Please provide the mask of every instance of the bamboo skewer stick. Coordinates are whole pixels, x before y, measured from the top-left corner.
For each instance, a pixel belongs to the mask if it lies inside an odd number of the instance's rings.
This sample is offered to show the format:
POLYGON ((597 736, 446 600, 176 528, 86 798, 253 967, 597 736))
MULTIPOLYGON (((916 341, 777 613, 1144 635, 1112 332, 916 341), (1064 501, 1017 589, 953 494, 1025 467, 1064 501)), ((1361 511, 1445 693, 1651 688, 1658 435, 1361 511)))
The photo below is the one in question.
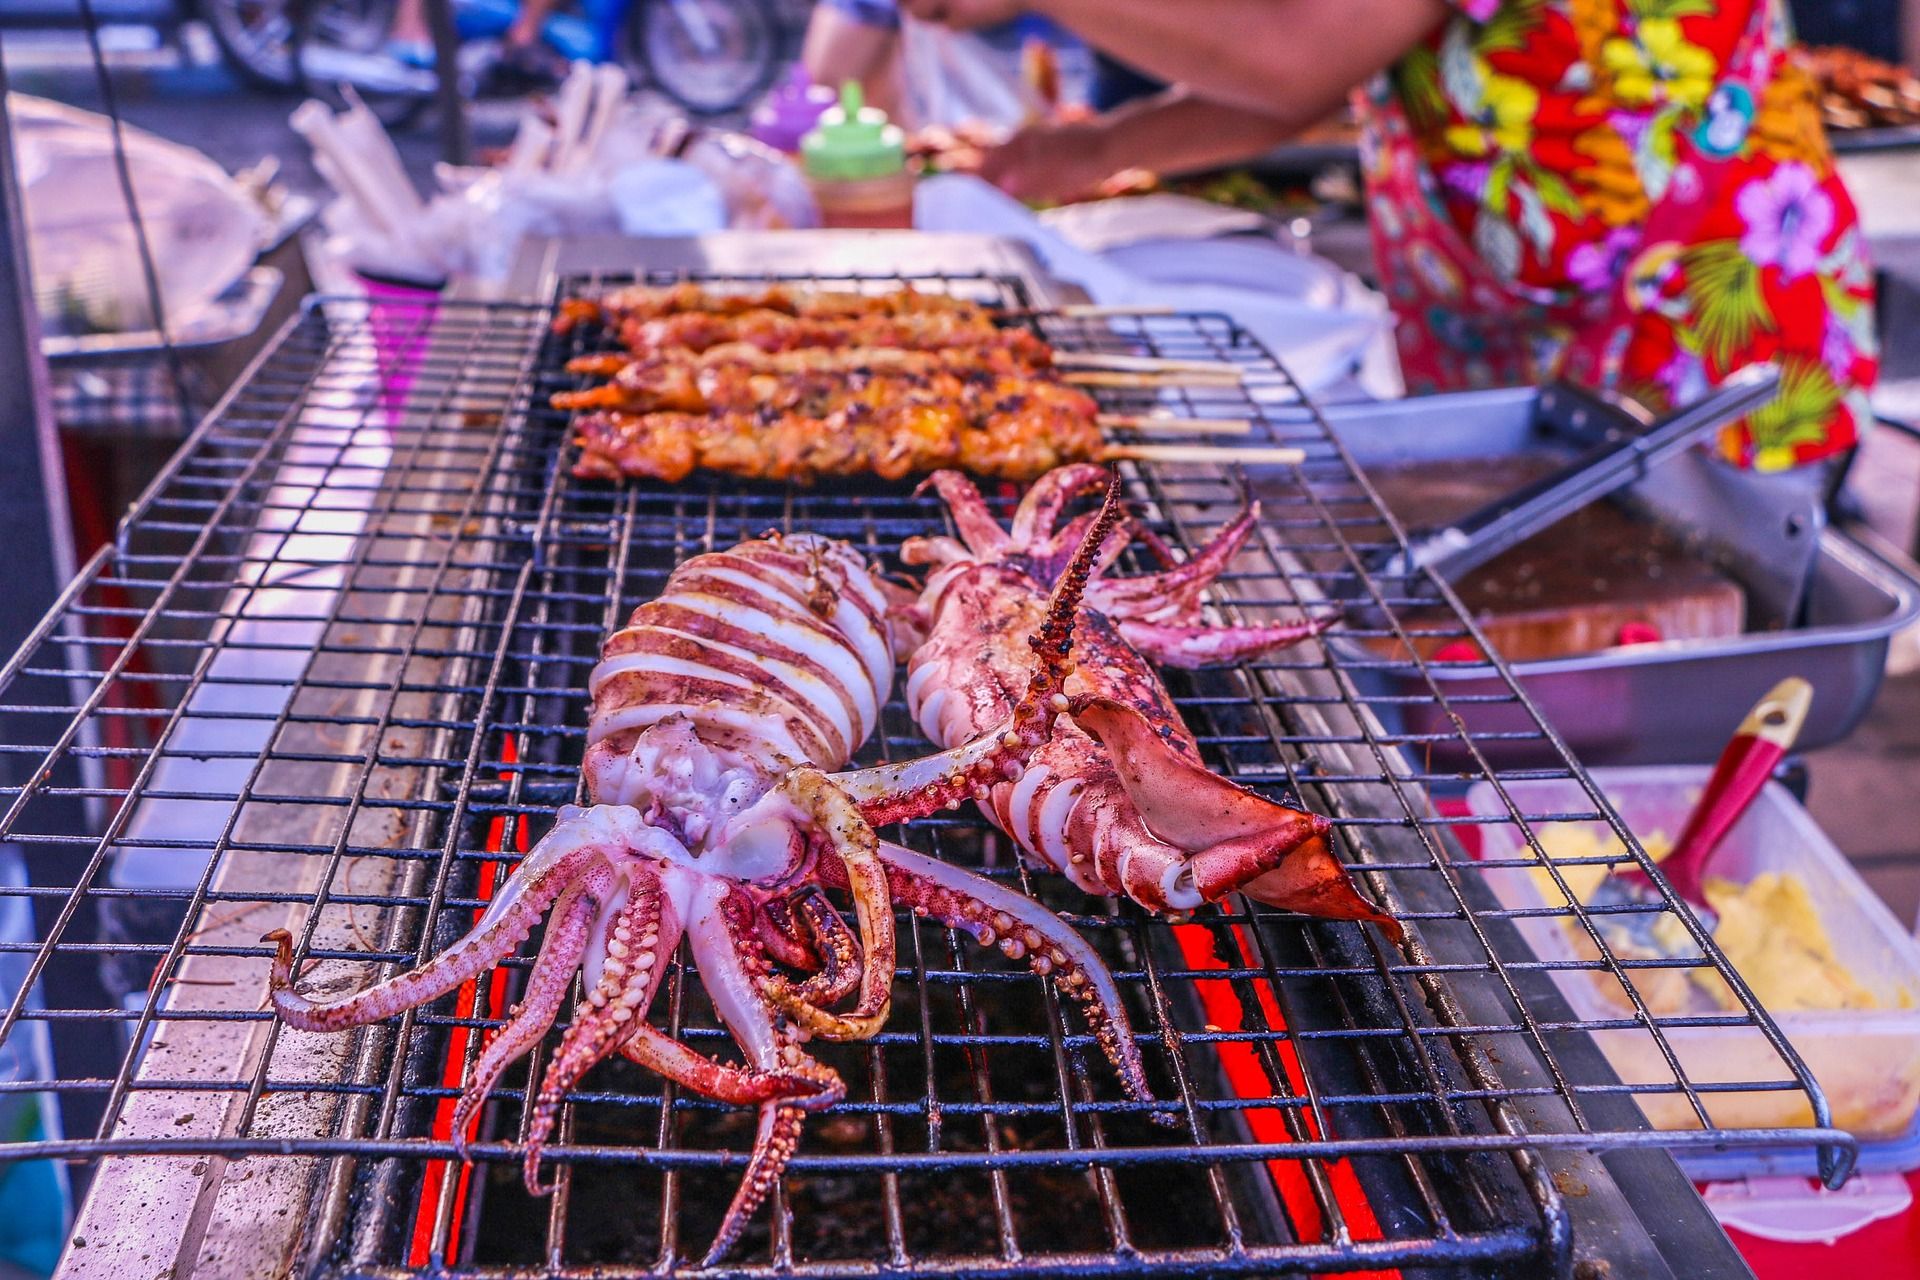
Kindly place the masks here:
POLYGON ((1093 319, 1115 317, 1163 317, 1177 314, 1173 307, 1166 305, 1128 305, 1066 304, 1057 307, 1015 308, 996 311, 997 316, 1011 318, 1042 317, 1056 317, 1078 319, 1093 319))
POLYGON ((1132 460, 1145 462, 1298 465, 1306 461, 1305 450, 1281 446, 1261 447, 1216 446, 1188 444, 1157 444, 1114 444, 1103 449, 1100 456, 1102 461, 1132 460))
POLYGON ((1101 369, 1124 372, 1149 373, 1191 373, 1212 374, 1237 380, 1242 376, 1239 367, 1227 361, 1178 359, 1130 355, 1117 353, 1055 351, 1052 360, 1054 367, 1066 369, 1101 369))
POLYGON ((1185 386, 1222 389, 1237 388, 1242 382, 1237 372, 1227 375, 1199 372, 1147 373, 1099 370, 1069 370, 1061 375, 1061 381, 1077 386, 1116 389, 1159 389, 1185 386))
POLYGON ((1160 431, 1177 433, 1244 436, 1252 433, 1253 423, 1248 419, 1192 418, 1169 415, 1139 415, 1102 413, 1097 418, 1098 425, 1109 429, 1143 431, 1160 431))

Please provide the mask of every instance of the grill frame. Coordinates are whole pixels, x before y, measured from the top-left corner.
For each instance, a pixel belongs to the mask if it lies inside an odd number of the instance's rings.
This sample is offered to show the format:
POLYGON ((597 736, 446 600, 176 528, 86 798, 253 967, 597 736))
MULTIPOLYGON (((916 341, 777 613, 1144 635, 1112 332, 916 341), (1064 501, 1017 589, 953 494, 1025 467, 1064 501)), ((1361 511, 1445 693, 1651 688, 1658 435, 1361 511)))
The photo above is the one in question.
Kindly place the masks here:
MULTIPOLYGON (((1204 734, 1210 762, 1252 782, 1305 791, 1316 809, 1335 812, 1343 848, 1361 864, 1374 892, 1392 891, 1397 913, 1416 926, 1407 960, 1354 927, 1299 922, 1262 908, 1207 912, 1204 929, 1242 949, 1223 977, 1196 978, 1192 968, 1168 964, 1168 929, 1138 919, 1138 912, 1090 910, 1080 901, 1074 920, 1102 939, 1133 937, 1129 986, 1144 983, 1165 1011, 1176 1002, 1164 995, 1165 987, 1223 981, 1235 987, 1243 1008, 1259 1009, 1263 984, 1275 993, 1287 1030, 1181 1034, 1182 1052, 1197 1046, 1248 1043, 1263 1060, 1270 1079, 1289 1079, 1281 1054, 1302 1055, 1301 1083, 1277 1111, 1287 1129, 1287 1140, 1212 1142, 1171 1158, 1163 1147, 1101 1147, 1102 1119, 1112 1119, 1128 1109, 1116 1102, 1097 1062, 1089 1073, 1079 1069, 1088 1038, 1065 1026, 1049 998, 1044 1004, 1045 1032, 973 1037, 1005 1056, 1022 1042, 1054 1061, 1065 1104, 1057 1103, 1072 1134, 1076 1118, 1084 1119, 1088 1136, 1042 1151, 995 1151, 992 1125, 985 1127, 985 1150, 871 1156, 800 1155, 795 1173, 803 1177, 882 1173, 888 1253, 877 1261, 938 1274, 992 1274, 1016 1267, 1074 1274, 1212 1269, 1257 1272, 1285 1264, 1326 1270, 1385 1265, 1482 1264, 1525 1257, 1565 1262, 1567 1209, 1546 1173, 1543 1151, 1703 1143, 1825 1142, 1829 1178, 1843 1176, 1851 1143, 1842 1133, 1749 1130, 1739 1133, 1656 1134, 1622 1127, 1621 1087, 1603 1082, 1572 1085, 1555 1043, 1585 1029, 1536 1016, 1528 1007, 1544 998, 1536 988, 1553 965, 1496 958, 1511 953, 1507 917, 1486 898, 1475 876, 1456 881, 1449 871, 1465 867, 1449 832, 1462 822, 1426 810, 1420 796, 1431 779, 1396 762, 1412 746, 1368 723, 1369 697, 1354 683, 1352 660, 1318 645, 1280 655, 1252 670, 1176 689, 1186 707, 1217 708, 1249 701, 1266 724, 1276 758, 1263 774, 1247 772, 1251 735, 1204 734), (1274 1227, 1241 1224, 1227 1212, 1226 1244, 1219 1248, 1156 1250, 1130 1246, 1124 1206, 1113 1230, 1116 1171, 1143 1164, 1203 1164, 1222 1204, 1216 1168, 1257 1168, 1263 1160, 1298 1164, 1310 1202, 1332 1230, 1332 1243, 1303 1240, 1285 1208, 1249 1204, 1250 1217, 1279 1214, 1282 1234, 1297 1238, 1273 1241, 1274 1227), (1000 1252, 904 1256, 898 1177, 985 1169, 994 1186, 1000 1252), (1111 1247, 1094 1252, 1061 1250, 1038 1256, 1022 1247, 1005 1204, 1008 1178, 1042 1166, 1106 1171, 1087 1175, 1110 1228, 1111 1247), (1341 1161, 1393 1163, 1413 1186, 1412 1202, 1438 1224, 1424 1235, 1404 1235, 1379 1245, 1354 1239, 1332 1182, 1341 1161), (1464 1182, 1492 1209, 1498 1225, 1483 1230, 1455 1230, 1434 1184, 1433 1168, 1462 1168, 1464 1182), (1301 994, 1318 983, 1340 991, 1351 1021, 1364 1022, 1370 1004, 1385 996, 1392 1005, 1386 1026, 1315 1027, 1326 1016, 1301 994), (1382 1104, 1383 1073, 1395 1068, 1391 1040, 1402 1033, 1428 1058, 1424 1091, 1401 1088, 1382 1104), (1313 1133, 1352 1132, 1367 1127, 1355 1117, 1378 1108, 1389 1131, 1429 1101, 1447 1133, 1312 1137, 1313 1133), (1479 970, 1494 978, 1517 1013, 1497 1022, 1467 1007, 1485 1005, 1484 997, 1462 1001, 1456 988, 1479 970), (1513 1043, 1548 1069, 1547 1086, 1513 1086, 1488 1051, 1507 1061, 1513 1043), (1378 768, 1377 778, 1351 768, 1346 774, 1303 770, 1300 751, 1345 758, 1350 750, 1371 754, 1378 768), (1537 1132, 1538 1118, 1521 1115, 1560 1103, 1569 1114, 1572 1132, 1537 1132), (1462 927, 1489 958, 1484 966, 1452 959, 1462 927), (1416 860, 1381 857, 1380 848, 1412 832, 1421 854, 1416 860), (1464 1076, 1472 1088, 1451 1088, 1446 1081, 1464 1076), (1357 1071, 1362 1085, 1338 1088, 1357 1071), (1386 793, 1359 798, 1370 787, 1386 793)), ((341 601, 368 594, 374 580, 405 599, 409 593, 457 595, 460 608, 441 616, 341 612, 339 605, 322 621, 321 644, 313 651, 398 664, 387 678, 391 701, 376 726, 404 729, 411 737, 392 763, 378 744, 360 757, 364 790, 375 771, 458 771, 451 801, 422 792, 417 797, 384 797, 410 826, 397 835, 411 852, 371 891, 351 879, 351 860, 380 854, 348 852, 361 847, 343 825, 336 839, 293 856, 320 857, 329 864, 323 887, 346 875, 346 891, 287 891, 274 897, 288 911, 321 899, 388 909, 378 962, 410 963, 449 937, 449 926, 474 904, 453 880, 492 859, 462 838, 462 813, 524 826, 551 804, 536 804, 525 798, 528 787, 545 787, 542 798, 564 784, 564 761, 518 757, 510 764, 484 749, 490 733, 487 709, 503 696, 521 699, 521 724, 513 728, 537 741, 536 707, 566 704, 576 726, 583 719, 581 648, 595 646, 613 614, 624 613, 639 597, 629 584, 636 571, 622 558, 612 580, 625 595, 605 603, 597 632, 589 622, 566 622, 558 630, 577 646, 549 663, 578 678, 541 685, 534 676, 524 688, 502 686, 503 672, 528 660, 512 646, 518 623, 501 626, 501 618, 517 620, 531 598, 538 609, 585 607, 581 591, 535 590, 533 583, 551 576, 583 572, 568 565, 595 544, 594 520, 581 518, 604 508, 610 521, 622 521, 621 557, 650 548, 667 553, 651 579, 656 584, 672 560, 761 531, 750 526, 771 512, 802 528, 809 512, 820 513, 838 494, 777 494, 763 488, 740 493, 700 481, 673 492, 635 485, 617 493, 582 491, 563 476, 558 442, 564 423, 539 406, 552 385, 553 349, 539 337, 548 309, 543 305, 443 303, 411 309, 392 303, 379 312, 340 299, 316 304, 287 328, 134 509, 115 546, 95 557, 55 612, 0 674, 0 694, 8 702, 23 679, 27 684, 68 684, 70 666, 44 669, 31 656, 65 648, 58 637, 64 621, 128 617, 129 608, 94 603, 106 589, 153 590, 139 577, 142 566, 171 563, 149 540, 194 535, 198 551, 179 557, 172 585, 141 615, 150 626, 143 652, 161 637, 152 633, 162 603, 185 593, 225 590, 219 582, 195 583, 188 570, 224 564, 245 570, 246 553, 208 553, 214 536, 243 536, 237 527, 227 527, 229 516, 285 516, 288 472, 293 492, 307 492, 294 514, 348 520, 353 498, 343 514, 322 504, 318 486, 297 483, 301 469, 374 475, 371 463, 351 461, 353 450, 367 447, 368 423, 395 417, 424 423, 401 461, 401 476, 434 474, 429 454, 451 451, 456 475, 462 465, 489 481, 471 488, 329 485, 331 495, 363 491, 386 506, 360 513, 409 527, 454 518, 426 586, 386 581, 420 564, 402 554, 389 564, 379 548, 400 536, 352 539, 348 590, 341 601), (285 398, 289 359, 297 369, 315 327, 335 344, 311 362, 314 375, 278 418, 260 429, 252 462, 237 464, 226 452, 251 439, 241 427, 285 398), (455 714, 409 715, 395 711, 409 693, 409 670, 421 658, 426 687, 456 704, 477 699, 480 709, 468 721, 455 714), (322 409, 322 432, 333 431, 342 441, 331 464, 318 464, 299 431, 322 409), (411 641, 388 652, 385 646, 341 639, 339 628, 411 628, 411 641), (450 438, 443 419, 497 415, 498 423, 466 423, 482 443, 472 446, 450 438), (344 388, 347 402, 331 428, 320 400, 344 388), (441 592, 446 576, 458 568, 484 584, 441 592), (491 463, 524 453, 526 466, 498 469, 491 463), (416 927, 420 914, 441 920, 439 931, 416 927), (659 505, 669 513, 662 524, 641 509, 659 505), (470 344, 455 367, 450 353, 464 339, 470 344), (508 336, 473 359, 473 346, 508 336), (455 751, 462 733, 469 735, 464 755, 455 751), (425 633, 445 637, 423 647, 425 633)), ((332 1084, 297 1077, 275 1079, 274 1096, 290 1083, 344 1099, 343 1111, 331 1119, 336 1135, 322 1140, 248 1133, 270 1091, 263 1070, 248 1082, 237 1123, 242 1135, 68 1139, 0 1149, 5 1155, 112 1158, 152 1152, 233 1157, 281 1156, 271 1167, 323 1168, 317 1218, 324 1234, 339 1230, 339 1246, 315 1253, 321 1272, 372 1275, 411 1273, 401 1264, 381 1260, 400 1227, 392 1218, 415 1173, 451 1153, 446 1143, 405 1136, 415 1114, 445 1097, 445 1089, 401 1083, 432 1064, 408 1062, 425 1051, 425 1041, 477 1024, 474 1018, 428 1012, 356 1034, 352 1070, 363 1082, 332 1084), (393 1064, 382 1086, 372 1087, 372 1074, 382 1059, 393 1064), (398 1040, 409 1053, 390 1052, 385 1046, 398 1040)), ((1367 518, 1387 539, 1404 539, 1396 524, 1379 511, 1378 497, 1353 467, 1310 399, 1247 336, 1223 316, 1105 321, 1097 327, 1055 320, 1038 322, 1045 335, 1063 347, 1233 359, 1254 370, 1266 387, 1257 404, 1238 391, 1183 395, 1173 409, 1206 416, 1256 416, 1268 437, 1287 443, 1308 443, 1314 456, 1299 472, 1303 505, 1317 509, 1313 521, 1269 511, 1257 553, 1269 568, 1258 577, 1286 588, 1265 607, 1300 603, 1298 591, 1330 575, 1300 557, 1328 553, 1343 555, 1351 568, 1364 565, 1367 547, 1344 532, 1349 523, 1325 502, 1328 483, 1312 477, 1339 472, 1339 488, 1352 494, 1335 504, 1368 507, 1367 518), (1335 544, 1323 548, 1296 535, 1303 526, 1329 530, 1335 544)), ((160 757, 137 749, 90 743, 76 732, 78 748, 60 754, 85 758, 99 783, 50 786, 46 781, 6 790, 9 806, 0 833, 20 839, 19 820, 50 801, 99 809, 139 793, 148 805, 171 800, 138 773, 126 786, 115 786, 118 763, 139 760, 149 771, 160 757)), ((1195 481, 1152 469, 1133 469, 1133 489, 1145 506, 1190 540, 1207 521, 1223 519, 1224 500, 1239 496, 1237 482, 1195 481)), ((723 1166, 731 1173, 740 1157, 710 1151, 645 1151, 631 1146, 573 1142, 570 1124, 552 1151, 564 1184, 575 1167, 642 1163, 689 1176, 723 1166)), ((183 962, 224 964, 235 974, 263 975, 265 949, 245 945, 208 945, 177 929, 171 943, 158 949, 162 969, 173 971, 175 998, 183 962)), ((173 733, 186 721, 223 719, 202 707, 187 711, 199 692, 226 683, 203 668, 234 645, 231 628, 243 624, 245 610, 211 622, 229 630, 220 643, 204 643, 171 713, 173 733)), ((1002 989, 1015 978, 1000 971, 978 972, 951 955, 951 968, 929 970, 922 930, 913 930, 915 1003, 925 1008, 928 982, 950 982, 958 991, 1002 989)), ((452 1202, 459 1180, 442 1175, 426 1255, 455 1274, 508 1275, 523 1271, 454 1263, 460 1244, 452 1235, 452 1202)), ((846 1274, 839 1264, 812 1267, 792 1257, 785 1205, 776 1202, 771 1266, 801 1274, 846 1274)), ((921 286, 983 290, 1023 306, 1029 298, 1017 281, 992 276, 939 275, 921 286)), ((632 1266, 650 1272, 668 1269, 674 1260, 678 1210, 671 1189, 663 1192, 658 1257, 632 1266)), ((157 1021, 244 1021, 273 1048, 275 1030, 256 1016, 199 1019, 164 1016, 150 993, 134 1022, 135 1039, 157 1021)), ((254 786, 269 766, 343 764, 325 759, 282 759, 328 752, 255 752, 243 795, 264 804, 254 786)), ((156 952, 149 944, 88 949, 69 940, 43 941, 35 957, 66 962, 95 951, 146 956, 156 952)), ((183 902, 183 917, 204 934, 207 911, 234 896, 211 888, 211 869, 183 902)), ((110 1113, 156 1088, 151 1080, 136 1084, 130 1054, 105 1089, 110 1113)), ((901 521, 924 531, 932 504, 900 498, 896 491, 874 500, 913 513, 901 521)), ((1362 573, 1390 631, 1403 598, 1362 573)), ((543 1274, 567 1270, 565 1210, 558 1208, 559 1244, 550 1241, 543 1274)), ((95 848, 85 875, 72 878, 85 886, 102 868, 116 836, 81 837, 95 848)), ((73 726, 96 730, 143 718, 135 707, 115 715, 79 715, 73 726)), ((1001 869, 1056 906, 1073 900, 1056 886, 1037 883, 1026 871, 1001 869)), ((306 724, 297 693, 273 719, 270 742, 295 724, 306 724)), ((1808 1090, 1811 1108, 1823 1120, 1825 1103, 1789 1050, 1782 1064, 1808 1090)), ((900 530, 862 515, 871 549, 884 551, 900 530)), ((943 1109, 957 1116, 1019 1114, 1021 1108, 982 1100, 974 1106, 943 1109)), ((1249 589, 1249 575, 1237 573, 1234 608, 1257 613, 1264 600, 1249 589)), ((77 907, 132 894, 77 887, 67 894, 77 907)), ((910 725, 903 730, 896 712, 883 749, 913 749, 910 725)), ((293 558, 280 553, 298 532, 281 534, 281 548, 261 563, 297 573, 293 558)), ((476 1148, 484 1160, 513 1160, 514 1148, 496 1141, 476 1148)), ((247 597, 303 588, 281 581, 240 588, 247 597)), ((19 1022, 34 1020, 30 1010, 10 1009, 0 1023, 1 1038, 19 1022)), ((351 694, 380 693, 366 676, 337 682, 351 694)), ((295 653, 294 642, 252 642, 252 653, 295 653)), ((1771 1031, 1737 977, 1732 988, 1750 1004, 1748 1022, 1771 1031)), ((103 829, 127 825, 137 807, 124 802, 103 829)), ((98 684, 95 693, 138 684, 126 673, 98 684)), ((308 573, 327 574, 339 557, 315 556, 308 573)), ((71 1011, 94 1014, 93 1023, 126 1021, 116 1010, 71 1011)), ((676 1098, 670 1114, 703 1110, 706 1103, 676 1098)), ((1246 1102, 1206 1109, 1243 1117, 1253 1109, 1246 1102)), ((1599 819, 1619 825, 1589 782, 1599 819)), ((863 287, 897 283, 899 275, 862 277, 863 287)), ((341 717, 315 717, 314 730, 341 728, 341 717)), ((967 824, 930 824, 935 841, 967 824)), ((1605 959, 1615 978, 1642 967, 1605 959)), ((322 946, 320 953, 334 959, 369 958, 322 946)), ((307 692, 319 686, 309 665, 300 670, 307 692)), ((295 798, 317 804, 337 797, 313 793, 295 798)), ((227 852, 258 842, 224 839, 227 852)), ((876 1061, 896 1034, 894 1027, 875 1050, 876 1061)), ((1525 703, 1510 674, 1495 661, 1511 689, 1525 703)), ((1463 616, 1460 637, 1479 639, 1463 616)), ((674 987, 676 1019, 685 981, 674 987)), ((83 650, 105 652, 100 643, 80 641, 83 650)), ((1194 1121, 1191 1084, 1182 1093, 1194 1121)), ((165 622, 193 621, 172 609, 165 622)), ((49 848, 73 847, 70 840, 42 842, 49 848)), ((1540 728, 1565 756, 1565 749, 1544 725, 1540 728)), ((904 1117, 898 1106, 873 1113, 904 1117)), ((151 684, 181 683, 156 674, 151 684)), ((1387 1174, 1371 1175, 1375 1183, 1392 1182, 1387 1174)), ((1697 1104, 1700 1091, 1680 1089, 1697 1104)), ((1631 855, 1645 859, 1628 836, 1631 855)), ((205 608, 184 611, 204 620, 205 608)))

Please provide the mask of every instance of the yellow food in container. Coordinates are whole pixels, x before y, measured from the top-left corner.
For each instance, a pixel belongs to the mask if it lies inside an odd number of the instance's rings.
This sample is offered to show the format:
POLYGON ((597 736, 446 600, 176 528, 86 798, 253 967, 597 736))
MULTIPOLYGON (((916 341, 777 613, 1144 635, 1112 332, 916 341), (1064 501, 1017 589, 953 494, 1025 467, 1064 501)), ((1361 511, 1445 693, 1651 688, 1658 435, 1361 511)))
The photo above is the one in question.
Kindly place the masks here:
MULTIPOLYGON (((1712 937, 1764 1006, 1775 1013, 1797 1010, 1871 1009, 1883 1005, 1839 960, 1803 879, 1797 874, 1767 871, 1744 884, 1709 875, 1703 889, 1718 920, 1712 937)), ((1554 862, 1626 856, 1624 847, 1608 828, 1589 825, 1555 824, 1539 832, 1539 842, 1554 862)), ((1620 926, 1602 925, 1615 956, 1685 955, 1692 950, 1690 938, 1677 916, 1663 912, 1652 930, 1658 951, 1637 946, 1620 926)), ((1671 980, 1680 973, 1673 970, 1642 993, 1654 1013, 1678 1013, 1699 1005, 1699 999, 1671 980)), ((1582 903, 1588 902, 1610 872, 1598 862, 1576 862, 1561 869, 1562 878, 1582 903)), ((1694 990, 1725 1010, 1741 1008, 1732 991, 1708 968, 1686 970, 1694 990)), ((1644 836, 1642 846, 1657 863, 1670 853, 1673 841, 1662 831, 1644 836)), ((1531 872, 1544 902, 1563 898, 1549 871, 1538 867, 1531 872)), ((1572 918, 1563 923, 1578 945, 1592 946, 1572 918)), ((1899 1007, 1912 1007, 1912 993, 1901 991, 1899 1007)))
MULTIPOLYGON (((1819 1082, 1836 1126, 1866 1139, 1901 1139, 1914 1127, 1920 1096, 1920 943, 1886 909, 1798 803, 1776 785, 1768 785, 1709 865, 1706 895, 1720 918, 1714 938, 1819 1082)), ((1685 960, 1694 948, 1677 915, 1665 911, 1635 934, 1625 913, 1594 912, 1589 917, 1616 958, 1638 962, 1624 972, 1692 1085, 1767 1085, 1698 1094, 1712 1125, 1730 1127, 1787 1127, 1813 1124, 1813 1110, 1782 1058, 1710 967, 1685 960), (1676 1017, 1728 1019, 1725 1025, 1672 1025, 1676 1017)), ((1490 866, 1482 874, 1537 957, 1547 961, 1598 960, 1598 951, 1583 925, 1569 913, 1537 910, 1567 906, 1554 874, 1583 902, 1595 894, 1620 850, 1609 828, 1594 822, 1544 821, 1532 825, 1556 866, 1490 866)), ((1638 1016, 1621 982, 1603 968, 1554 970, 1552 977, 1580 1023, 1614 1023, 1588 1032, 1622 1082, 1645 1088, 1633 1096, 1655 1127, 1699 1128, 1702 1120, 1678 1084, 1665 1051, 1646 1028, 1622 1024, 1638 1016)), ((1705 768, 1595 770, 1594 779, 1652 855, 1664 856, 1711 770, 1705 768)), ((1467 793, 1468 808, 1483 819, 1481 856, 1492 861, 1523 863, 1531 854, 1502 797, 1481 783, 1467 793)), ((1540 814, 1590 812, 1591 801, 1577 782, 1542 780, 1508 782, 1507 793, 1522 812, 1540 814)))

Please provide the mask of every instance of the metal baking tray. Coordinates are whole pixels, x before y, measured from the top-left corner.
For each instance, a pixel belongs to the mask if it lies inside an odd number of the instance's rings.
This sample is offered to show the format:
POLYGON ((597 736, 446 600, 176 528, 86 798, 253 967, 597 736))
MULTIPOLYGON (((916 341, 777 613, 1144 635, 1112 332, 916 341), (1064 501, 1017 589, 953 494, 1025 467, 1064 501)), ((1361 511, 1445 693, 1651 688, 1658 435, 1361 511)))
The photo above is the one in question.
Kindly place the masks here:
MULTIPOLYGON (((1713 544, 1721 563, 1748 591, 1756 614, 1765 616, 1764 599, 1783 590, 1775 571, 1795 539, 1817 538, 1803 624, 1789 629, 1757 630, 1732 638, 1643 644, 1554 659, 1511 664, 1522 686, 1583 764, 1612 766, 1711 762, 1748 707, 1780 678, 1797 674, 1813 682, 1817 698, 1798 745, 1809 750, 1844 739, 1866 713, 1879 689, 1891 636, 1920 618, 1920 581, 1909 571, 1835 530, 1821 527, 1812 488, 1788 478, 1743 476, 1698 452, 1665 463, 1616 498, 1642 516, 1713 544)), ((1439 768, 1474 767, 1449 716, 1458 715, 1489 764, 1504 768, 1544 766, 1559 757, 1520 707, 1493 696, 1506 686, 1487 665, 1428 663, 1424 674, 1403 664, 1380 662, 1363 677, 1386 729, 1404 735, 1439 768), (1429 678, 1445 693, 1447 706, 1408 697, 1429 678)), ((1329 423, 1363 467, 1441 459, 1509 455, 1545 448, 1542 421, 1555 410, 1550 392, 1520 388, 1326 408, 1329 423)), ((1331 643, 1357 653, 1359 643, 1333 635, 1331 643)))
POLYGON ((1920 125, 1887 125, 1853 129, 1838 129, 1829 127, 1826 133, 1835 155, 1847 155, 1880 152, 1920 150, 1920 125))

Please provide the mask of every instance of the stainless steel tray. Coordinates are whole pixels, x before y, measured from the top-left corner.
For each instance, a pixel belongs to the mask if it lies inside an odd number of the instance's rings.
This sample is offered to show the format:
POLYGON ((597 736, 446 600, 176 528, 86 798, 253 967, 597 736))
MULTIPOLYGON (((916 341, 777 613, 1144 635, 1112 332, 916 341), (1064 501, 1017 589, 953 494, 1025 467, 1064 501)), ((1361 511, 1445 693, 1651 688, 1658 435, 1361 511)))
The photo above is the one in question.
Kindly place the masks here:
MULTIPOLYGON (((1863 717, 1879 689, 1891 636, 1920 617, 1920 582, 1909 571, 1834 530, 1805 527, 1801 513, 1778 520, 1779 512, 1804 512, 1804 489, 1789 479, 1744 477, 1697 453, 1670 462, 1627 490, 1621 501, 1663 524, 1708 537, 1728 553, 1729 566, 1751 591, 1766 592, 1769 549, 1790 538, 1818 538, 1804 625, 1788 630, 1758 631, 1727 639, 1644 644, 1558 659, 1512 664, 1521 684, 1585 765, 1710 763, 1750 705, 1783 676, 1798 674, 1815 684, 1816 700, 1798 745, 1807 750, 1843 739, 1863 717)), ((1523 388, 1327 408, 1332 426, 1362 466, 1510 454, 1541 448, 1542 392, 1523 388)), ((1429 671, 1494 768, 1546 765, 1557 757, 1511 702, 1475 700, 1505 687, 1484 667, 1438 665, 1429 671)), ((1399 699, 1425 684, 1418 673, 1376 672, 1375 709, 1389 729, 1430 738, 1435 767, 1469 767, 1473 762, 1448 744, 1461 741, 1444 711, 1430 700, 1399 699)), ((1334 635, 1331 643, 1358 648, 1334 635)))

